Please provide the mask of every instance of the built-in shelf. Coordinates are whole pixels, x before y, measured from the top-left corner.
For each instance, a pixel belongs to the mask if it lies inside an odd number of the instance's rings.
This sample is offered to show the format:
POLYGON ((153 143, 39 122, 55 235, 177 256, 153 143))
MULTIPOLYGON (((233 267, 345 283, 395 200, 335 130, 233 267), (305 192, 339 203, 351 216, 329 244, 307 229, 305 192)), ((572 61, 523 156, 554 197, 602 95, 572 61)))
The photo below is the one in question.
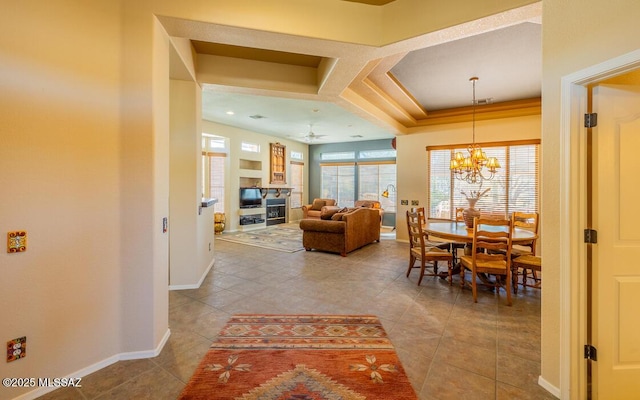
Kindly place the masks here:
POLYGON ((260 187, 262 184, 262 179, 258 177, 254 177, 240 176, 239 181, 239 187, 260 187))
POLYGON ((253 160, 241 159, 239 161, 239 168, 242 169, 258 171, 262 171, 262 162, 257 160, 253 160))

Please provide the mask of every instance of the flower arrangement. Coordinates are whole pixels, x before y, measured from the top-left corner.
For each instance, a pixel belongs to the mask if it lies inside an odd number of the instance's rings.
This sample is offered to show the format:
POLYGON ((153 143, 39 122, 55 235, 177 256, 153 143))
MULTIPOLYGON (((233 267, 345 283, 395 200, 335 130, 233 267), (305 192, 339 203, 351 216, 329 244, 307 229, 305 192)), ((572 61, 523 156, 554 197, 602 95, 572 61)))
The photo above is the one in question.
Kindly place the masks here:
POLYGON ((478 190, 476 191, 470 191, 468 195, 465 191, 461 191, 461 194, 463 194, 467 200, 476 200, 476 201, 483 197, 487 197, 487 192, 492 188, 488 188, 483 191, 478 190))

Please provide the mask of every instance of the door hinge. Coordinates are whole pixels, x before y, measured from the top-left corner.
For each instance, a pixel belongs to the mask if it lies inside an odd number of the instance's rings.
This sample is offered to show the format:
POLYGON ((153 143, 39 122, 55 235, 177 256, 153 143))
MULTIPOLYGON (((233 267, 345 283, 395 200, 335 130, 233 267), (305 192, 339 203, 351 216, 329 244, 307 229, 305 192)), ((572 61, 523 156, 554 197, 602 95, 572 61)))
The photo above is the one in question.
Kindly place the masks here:
POLYGON ((596 244, 597 242, 597 231, 592 229, 585 229, 584 232, 584 243, 591 244, 596 244))
POLYGON ((590 345, 584 345, 584 358, 589 360, 596 361, 597 361, 597 350, 594 346, 590 345))
POLYGON ((588 113, 584 115, 584 127, 587 128, 592 128, 597 126, 597 113, 588 113))

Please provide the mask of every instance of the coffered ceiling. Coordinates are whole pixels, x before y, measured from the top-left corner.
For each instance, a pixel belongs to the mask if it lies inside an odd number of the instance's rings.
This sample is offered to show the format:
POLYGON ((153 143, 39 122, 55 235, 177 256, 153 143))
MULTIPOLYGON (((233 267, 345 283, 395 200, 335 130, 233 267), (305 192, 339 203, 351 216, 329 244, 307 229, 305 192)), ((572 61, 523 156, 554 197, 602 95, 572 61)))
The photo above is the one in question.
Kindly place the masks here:
MULTIPOLYGON (((197 78, 203 88, 203 119, 274 136, 307 142, 310 129, 322 138, 312 139, 311 143, 327 143, 388 138, 398 135, 410 134, 432 124, 470 120, 472 90, 469 77, 477 76, 476 98, 480 100, 477 109, 477 119, 536 114, 540 112, 541 80, 541 10, 538 4, 525 7, 385 46, 377 47, 231 27, 177 23, 165 23, 172 36, 189 37, 197 58, 197 78)), ((390 1, 357 1, 375 6, 384 4, 390 1)))

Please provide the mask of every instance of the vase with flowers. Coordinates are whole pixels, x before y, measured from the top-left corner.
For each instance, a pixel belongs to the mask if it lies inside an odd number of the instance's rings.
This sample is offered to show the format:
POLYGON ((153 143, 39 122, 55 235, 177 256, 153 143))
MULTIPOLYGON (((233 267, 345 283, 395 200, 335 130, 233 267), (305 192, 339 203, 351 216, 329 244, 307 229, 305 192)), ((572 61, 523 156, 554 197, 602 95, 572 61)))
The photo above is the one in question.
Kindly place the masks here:
POLYGON ((462 193, 468 201, 469 207, 463 210, 463 217, 466 227, 472 230, 474 222, 474 218, 480 216, 481 212, 475 208, 477 201, 481 198, 487 196, 487 192, 491 189, 488 188, 481 192, 481 187, 478 191, 471 190, 468 195, 465 191, 461 191, 461 195, 462 193))

